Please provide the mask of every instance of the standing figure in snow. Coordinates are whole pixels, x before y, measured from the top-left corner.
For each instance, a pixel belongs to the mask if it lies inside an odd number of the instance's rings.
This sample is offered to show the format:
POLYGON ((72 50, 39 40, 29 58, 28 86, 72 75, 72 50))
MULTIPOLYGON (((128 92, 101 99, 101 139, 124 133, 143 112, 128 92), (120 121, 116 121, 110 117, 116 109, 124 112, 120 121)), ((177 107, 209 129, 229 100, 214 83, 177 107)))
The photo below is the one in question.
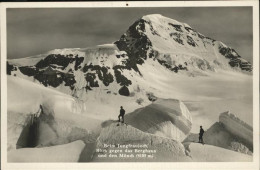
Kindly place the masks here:
POLYGON ((120 122, 120 117, 122 117, 122 123, 124 123, 124 119, 125 111, 121 105, 120 109, 121 107, 120 112, 120 113, 118 117, 118 122, 120 122))
POLYGON ((204 144, 203 138, 204 130, 201 125, 200 128, 199 139, 199 143, 203 143, 204 144))

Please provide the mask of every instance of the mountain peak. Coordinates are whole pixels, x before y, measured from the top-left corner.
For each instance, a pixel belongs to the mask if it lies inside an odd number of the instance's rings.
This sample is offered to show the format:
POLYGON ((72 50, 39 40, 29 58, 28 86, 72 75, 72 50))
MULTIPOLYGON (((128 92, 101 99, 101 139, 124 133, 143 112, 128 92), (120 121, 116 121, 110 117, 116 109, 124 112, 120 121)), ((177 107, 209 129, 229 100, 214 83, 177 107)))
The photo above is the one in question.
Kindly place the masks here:
POLYGON ((148 58, 153 58, 170 70, 176 72, 179 70, 185 70, 189 72, 200 71, 215 71, 218 69, 233 70, 231 69, 239 70, 252 71, 252 67, 250 63, 237 54, 235 50, 227 46, 221 42, 205 36, 190 27, 189 25, 170 18, 165 17, 160 14, 152 14, 144 16, 129 27, 125 34, 122 35, 120 39, 115 43, 121 51, 126 51, 129 57, 132 58, 138 59, 138 64, 142 64, 148 58))
POLYGON ((166 17, 160 14, 148 14, 150 15, 146 15, 141 18, 147 21, 150 21, 155 23, 162 24, 173 23, 171 24, 182 25, 180 26, 191 28, 188 24, 177 21, 177 20, 166 17))
POLYGON ((160 14, 148 14, 150 15, 146 15, 141 18, 145 20, 148 19, 146 20, 153 19, 159 19, 166 18, 160 14))

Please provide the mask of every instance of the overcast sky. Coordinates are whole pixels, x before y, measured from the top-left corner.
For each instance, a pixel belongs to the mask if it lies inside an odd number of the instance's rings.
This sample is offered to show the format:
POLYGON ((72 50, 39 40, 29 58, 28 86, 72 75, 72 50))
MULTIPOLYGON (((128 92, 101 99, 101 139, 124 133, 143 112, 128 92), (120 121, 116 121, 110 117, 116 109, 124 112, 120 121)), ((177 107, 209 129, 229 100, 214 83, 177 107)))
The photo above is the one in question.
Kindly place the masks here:
POLYGON ((173 7, 171 8, 84 8, 75 8, 59 9, 55 8, 49 9, 7 9, 7 46, 8 58, 17 58, 26 57, 47 52, 47 51, 58 48, 80 48, 113 42, 119 39, 120 37, 128 28, 135 21, 145 15, 150 14, 161 14, 167 17, 189 24, 191 27, 204 35, 223 42, 227 45, 233 48, 243 57, 252 62, 252 40, 253 36, 252 25, 252 7, 173 7))

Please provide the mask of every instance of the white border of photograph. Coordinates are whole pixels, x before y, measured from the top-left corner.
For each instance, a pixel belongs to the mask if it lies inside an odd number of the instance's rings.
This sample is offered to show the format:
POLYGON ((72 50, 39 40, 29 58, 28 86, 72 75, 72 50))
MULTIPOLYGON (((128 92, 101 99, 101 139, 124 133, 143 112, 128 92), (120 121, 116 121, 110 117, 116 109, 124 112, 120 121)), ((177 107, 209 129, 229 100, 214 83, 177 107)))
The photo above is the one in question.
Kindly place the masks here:
POLYGON ((140 2, 123 1, 125 2, 37 2, 31 3, 27 2, 19 3, 1 3, 1 78, 1 169, 114 169, 170 169, 245 169, 247 170, 252 169, 259 169, 259 94, 259 1, 182 1, 172 2, 168 1, 156 2, 152 1, 140 2), (238 162, 224 162, 226 163, 218 162, 176 162, 170 163, 166 162, 150 163, 106 163, 8 163, 7 160, 7 102, 7 82, 6 67, 7 51, 6 9, 9 8, 81 8, 104 7, 118 7, 122 8, 141 7, 214 7, 216 6, 222 7, 227 6, 251 6, 253 9, 253 95, 253 123, 254 145, 253 162, 248 162, 244 163, 238 162))

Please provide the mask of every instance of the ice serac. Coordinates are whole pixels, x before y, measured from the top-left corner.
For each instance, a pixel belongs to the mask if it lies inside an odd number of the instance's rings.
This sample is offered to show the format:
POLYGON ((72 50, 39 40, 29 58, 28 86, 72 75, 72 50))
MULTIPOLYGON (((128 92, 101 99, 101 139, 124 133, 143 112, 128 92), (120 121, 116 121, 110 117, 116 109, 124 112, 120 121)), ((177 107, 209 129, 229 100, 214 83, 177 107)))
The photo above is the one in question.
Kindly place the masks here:
POLYGON ((127 123, 140 130, 153 134, 160 136, 168 137, 181 142, 189 133, 191 129, 192 124, 192 120, 191 115, 185 104, 178 100, 170 99, 160 99, 155 102, 143 108, 138 109, 135 111, 126 115, 125 118, 127 123))
POLYGON ((219 117, 219 122, 222 123, 225 128, 228 131, 236 136, 240 138, 245 142, 249 144, 253 145, 253 128, 249 125, 241 120, 233 114, 229 112, 223 112, 219 117))
MULTIPOLYGON (((232 114, 227 111, 228 112, 221 113, 219 117, 219 122, 214 123, 210 128, 206 130, 203 136, 204 143, 215 146, 231 150, 249 155, 252 155, 253 151, 253 132, 252 127, 247 124, 241 120, 233 114, 232 114)), ((191 134, 183 141, 186 142, 197 142, 199 138, 199 134, 191 134)))
POLYGON ((240 72, 242 70, 251 71, 252 67, 250 63, 242 58, 235 50, 221 42, 205 36, 192 28, 187 24, 165 17, 159 14, 154 14, 150 15, 147 15, 138 20, 132 25, 128 29, 125 34, 123 34, 119 40, 115 42, 119 49, 127 52, 128 56, 138 64, 144 63, 147 58, 152 58, 170 70, 177 72, 184 70, 189 72, 196 71, 215 71, 218 69, 224 69, 239 68, 240 72))
POLYGON ((81 104, 76 102, 75 99, 70 96, 29 81, 16 77, 8 76, 8 99, 7 116, 8 132, 7 130, 8 141, 7 146, 9 151, 14 150, 17 148, 50 146, 59 144, 63 144, 86 138, 86 137, 90 139, 95 137, 94 132, 98 131, 99 125, 101 121, 84 114, 84 109, 81 104), (43 110, 39 111, 41 105, 43 110))
MULTIPOLYGON (((128 162, 126 161, 134 162, 132 161, 141 162, 150 162, 162 161, 166 162, 183 161, 189 161, 190 159, 186 155, 184 146, 179 142, 172 139, 161 137, 147 133, 141 131, 135 128, 130 125, 123 125, 117 126, 117 123, 107 121, 105 126, 103 128, 97 141, 97 148, 102 149, 108 149, 108 155, 110 151, 115 149, 120 150, 120 149, 124 152, 121 154, 126 154, 130 155, 129 152, 125 152, 126 148, 112 147, 106 147, 106 145, 122 145, 127 146, 129 150, 133 150, 132 154, 138 154, 138 153, 142 154, 143 151, 148 150, 155 150, 155 152, 152 152, 153 158, 141 157, 116 157, 118 158, 110 157, 102 158, 97 156, 98 152, 93 155, 93 162, 105 161, 112 162, 110 161, 117 162, 128 162), (139 152, 136 152, 135 149, 139 150, 139 152)), ((146 151, 146 155, 152 154, 146 151)))

